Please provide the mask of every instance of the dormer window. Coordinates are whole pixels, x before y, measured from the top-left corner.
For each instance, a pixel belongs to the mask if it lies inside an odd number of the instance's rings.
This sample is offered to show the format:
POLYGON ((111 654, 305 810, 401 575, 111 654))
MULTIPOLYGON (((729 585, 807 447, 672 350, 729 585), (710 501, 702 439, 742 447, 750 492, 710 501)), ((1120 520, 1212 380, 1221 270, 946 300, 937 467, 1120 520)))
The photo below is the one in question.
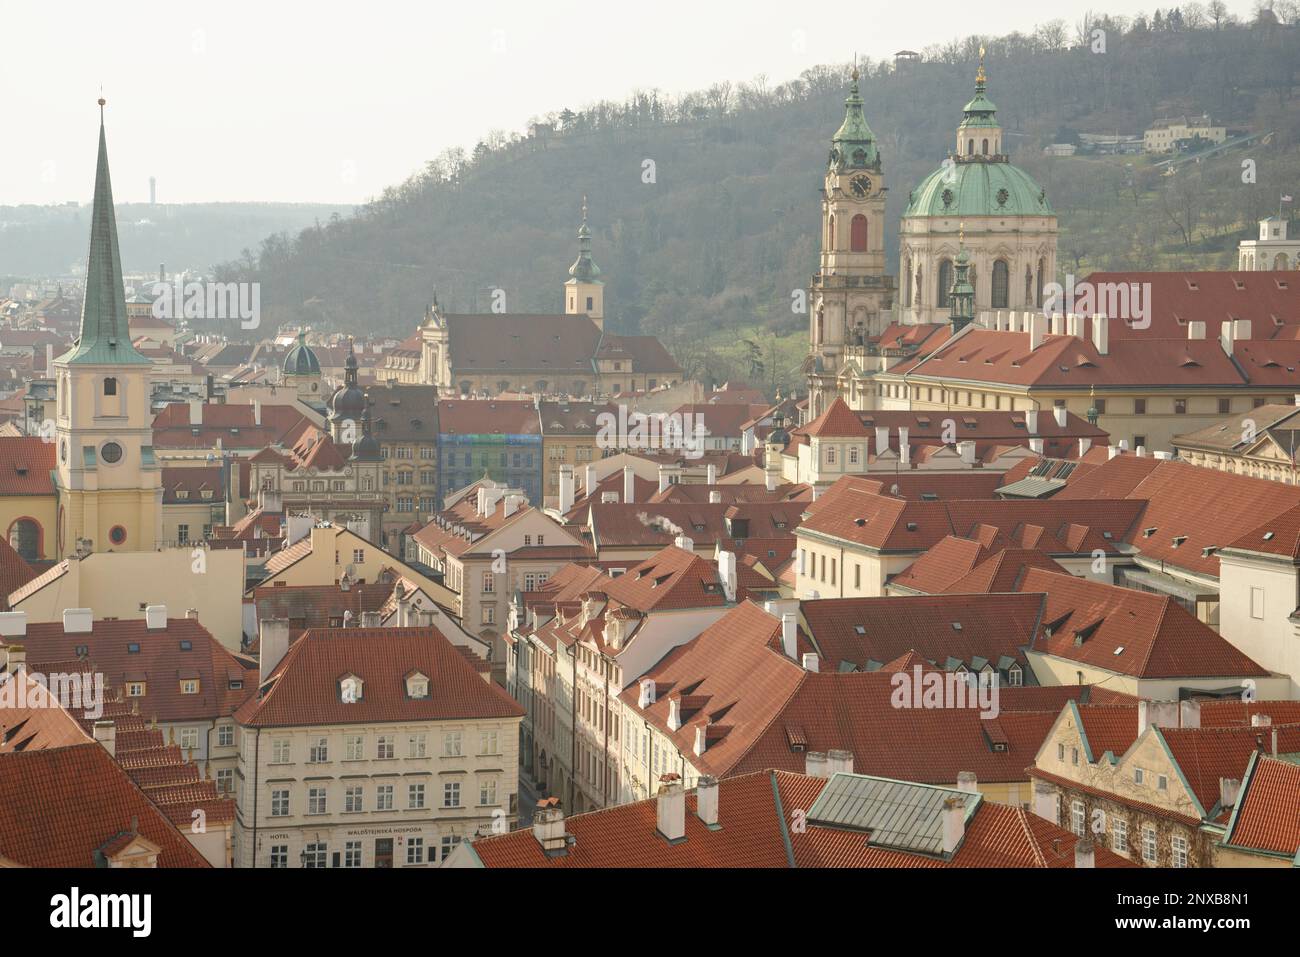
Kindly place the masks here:
POLYGON ((424 699, 429 697, 429 693, 430 685, 428 677, 418 672, 414 672, 407 676, 406 685, 407 697, 414 700, 424 699))
POLYGON ((350 674, 343 677, 340 681, 340 701, 347 704, 356 703, 363 700, 363 688, 364 682, 359 677, 350 674))
POLYGON ((188 679, 180 681, 180 693, 184 695, 191 695, 198 694, 199 690, 199 681, 196 679, 188 679))

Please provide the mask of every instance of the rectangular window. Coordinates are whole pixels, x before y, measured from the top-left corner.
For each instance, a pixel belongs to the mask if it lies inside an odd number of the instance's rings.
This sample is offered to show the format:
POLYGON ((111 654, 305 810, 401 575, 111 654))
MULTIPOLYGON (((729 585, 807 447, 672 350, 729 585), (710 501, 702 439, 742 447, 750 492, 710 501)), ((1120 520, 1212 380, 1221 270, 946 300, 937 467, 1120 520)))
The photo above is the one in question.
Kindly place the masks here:
POLYGON ((489 572, 482 572, 482 593, 493 593, 495 590, 495 577, 493 573, 489 572))
POLYGON ((352 560, 354 564, 362 564, 365 560, 365 553, 364 549, 353 549, 353 556, 352 560))
POLYGON ((272 758, 271 763, 276 764, 283 764, 291 762, 291 739, 274 739, 272 743, 272 758))
POLYGON ((1085 836, 1086 830, 1086 821, 1085 806, 1082 800, 1074 800, 1071 805, 1071 831, 1079 837, 1085 836))
POLYGON ((1186 414, 1187 410, 1187 398, 1176 398, 1174 401, 1174 414, 1186 414))
POLYGON ((271 793, 271 817, 285 817, 289 815, 289 789, 273 789, 271 793))
POLYGON ((225 747, 233 746, 234 742, 234 729, 233 725, 220 725, 217 730, 217 742, 218 746, 225 747))
POLYGON ((421 837, 412 837, 407 839, 407 865, 414 865, 422 864, 424 861, 424 839, 421 837))
POLYGON ((460 798, 461 786, 459 782, 445 782, 444 787, 443 808, 455 808, 461 806, 460 798))
POLYGON ((413 783, 408 785, 408 809, 421 809, 425 807, 425 784, 421 783, 413 783))
POLYGON ((189 539, 189 530, 187 524, 179 524, 177 527, 177 541, 182 544, 187 543, 189 539))
POLYGON ((350 813, 356 813, 364 811, 363 787, 359 785, 350 785, 345 790, 345 800, 344 811, 350 813))
POLYGON ((1223 398, 1219 398, 1218 403, 1218 412, 1221 414, 1228 414, 1230 411, 1230 399, 1225 397, 1223 398))
POLYGON ((362 863, 362 841, 346 841, 345 845, 343 865, 346 868, 360 868, 362 863))
POLYGON ((1139 398, 1134 400, 1134 413, 1139 415, 1146 414, 1146 399, 1139 398))
POLYGON ((393 785, 379 785, 376 790, 376 810, 381 811, 393 810, 393 785))
POLYGON ((1152 864, 1156 863, 1157 859, 1157 836, 1155 828, 1150 826, 1143 827, 1143 849, 1142 854, 1144 862, 1152 864))
POLYGON ((499 736, 497 731, 485 731, 480 733, 480 742, 479 755, 495 755, 501 753, 499 747, 499 736))
POLYGON ((308 809, 307 813, 311 815, 322 815, 327 813, 327 794, 325 786, 313 786, 308 789, 308 809))
POLYGON ((450 855, 456 846, 461 842, 461 837, 454 835, 450 835, 441 837, 441 860, 445 861, 450 855))
POLYGON ((1250 590, 1250 614, 1251 618, 1261 620, 1264 618, 1265 599, 1265 593, 1263 587, 1252 586, 1250 590))
POLYGON ((309 763, 323 763, 328 761, 328 738, 324 737, 316 737, 310 746, 309 757, 309 763))
POLYGON ((443 755, 448 757, 459 756, 462 754, 462 732, 458 731, 444 733, 443 738, 443 755))
POLYGON ((1172 866, 1176 868, 1186 868, 1188 865, 1188 853, 1189 845, 1187 839, 1181 836, 1175 836, 1171 838, 1171 844, 1172 866))
POLYGON ((197 750, 199 743, 199 731, 195 728, 181 728, 179 743, 182 750, 197 750))
POLYGON ((288 866, 288 845, 272 845, 270 853, 270 867, 273 869, 286 869, 288 866))
POLYGON ((345 738, 345 760, 354 761, 362 760, 364 757, 364 735, 347 735, 345 738))
POLYGON ((323 869, 327 867, 327 854, 328 848, 326 843, 308 843, 304 849, 304 867, 311 869, 323 869))
POLYGON ((427 735, 424 733, 413 734, 408 736, 408 758, 422 758, 426 757, 426 747, 427 735))
POLYGON ((495 778, 484 780, 480 782, 480 789, 479 806, 493 806, 497 804, 497 780, 495 778))
POLYGON ((230 768, 220 769, 216 772, 216 780, 217 792, 225 794, 230 794, 234 792, 234 769, 230 768))
POLYGON ((395 745, 394 736, 390 735, 380 735, 377 739, 377 749, 376 758, 382 760, 390 759, 394 758, 394 749, 395 745))
POLYGON ((1113 841, 1113 850, 1119 853, 1127 853, 1129 849, 1128 838, 1128 828, 1127 821, 1122 819, 1116 818, 1113 823, 1112 829, 1113 841))

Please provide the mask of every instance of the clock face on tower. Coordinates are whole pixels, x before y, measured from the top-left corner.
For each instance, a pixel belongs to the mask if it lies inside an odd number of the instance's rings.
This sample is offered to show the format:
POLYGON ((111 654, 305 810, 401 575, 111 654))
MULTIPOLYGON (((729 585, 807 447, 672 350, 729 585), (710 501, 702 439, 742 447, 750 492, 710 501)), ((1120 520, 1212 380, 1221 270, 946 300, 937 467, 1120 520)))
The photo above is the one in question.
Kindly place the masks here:
POLYGON ((871 192, 871 182, 868 176, 863 175, 859 175, 852 178, 849 184, 854 195, 860 198, 865 198, 871 192))

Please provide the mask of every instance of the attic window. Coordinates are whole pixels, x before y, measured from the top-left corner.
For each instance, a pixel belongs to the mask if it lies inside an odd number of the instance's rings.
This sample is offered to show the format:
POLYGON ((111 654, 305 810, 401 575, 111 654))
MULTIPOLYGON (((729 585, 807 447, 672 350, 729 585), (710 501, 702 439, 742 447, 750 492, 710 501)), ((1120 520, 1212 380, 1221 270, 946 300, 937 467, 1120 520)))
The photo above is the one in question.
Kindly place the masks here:
POLYGON ((355 703, 363 699, 363 681, 355 675, 347 675, 340 682, 340 702, 348 704, 355 703))
POLYGON ((918 527, 917 523, 913 522, 907 522, 906 527, 909 532, 913 532, 917 531, 918 527))
POLYGON ((241 690, 243 687, 243 679, 230 678, 228 684, 228 688, 231 690, 241 690))
POLYGON ((1178 547, 1185 543, 1187 539, 1187 535, 1182 535, 1180 536, 1175 536, 1172 540, 1173 547, 1177 548, 1178 547))
POLYGON ((867 518, 858 518, 854 520, 855 526, 859 527, 863 527, 867 522, 867 518))
POLYGON ((417 672, 408 676, 406 681, 407 693, 407 697, 413 699, 423 699, 429 697, 429 679, 421 673, 417 672))
POLYGON ((179 642, 179 647, 181 651, 187 652, 192 650, 192 641, 190 640, 186 639, 179 642))
POLYGON ((922 501, 938 501, 939 497, 937 493, 929 492, 922 492, 920 496, 922 501))
POLYGON ((1149 538, 1153 536, 1158 529, 1157 527, 1149 527, 1144 529, 1142 534, 1144 538, 1149 538))
POLYGON ((854 626, 854 630, 857 635, 863 636, 866 634, 865 627, 860 624, 854 626))
POLYGON ((1122 654, 1125 649, 1125 646, 1117 646, 1115 650, 1111 653, 1115 656, 1122 654))
POLYGON ((1263 534, 1263 541, 1271 541, 1274 537, 1274 531, 1269 531, 1263 534))
POLYGON ((140 644, 136 642, 130 642, 127 647, 128 654, 136 654, 140 653, 140 644))
POLYGON ((962 631, 962 624, 957 621, 951 622, 951 626, 954 631, 962 631))

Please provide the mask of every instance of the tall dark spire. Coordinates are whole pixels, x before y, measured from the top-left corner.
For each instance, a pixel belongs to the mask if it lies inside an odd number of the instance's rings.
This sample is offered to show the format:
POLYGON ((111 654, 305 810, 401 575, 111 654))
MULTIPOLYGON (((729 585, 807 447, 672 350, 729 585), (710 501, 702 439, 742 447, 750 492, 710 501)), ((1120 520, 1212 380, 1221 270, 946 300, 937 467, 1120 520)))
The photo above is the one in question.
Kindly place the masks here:
POLYGON ((584 195, 582 206, 582 221, 578 232, 579 246, 579 254, 578 258, 569 270, 569 275, 580 282, 599 282, 600 269, 593 262, 591 256, 591 235, 587 221, 587 199, 584 195))
POLYGON ((103 111, 106 101, 101 97, 98 101, 101 117, 90 242, 85 281, 85 292, 79 339, 71 352, 65 355, 66 361, 84 364, 148 364, 149 360, 133 347, 130 336, 107 153, 103 111))
POLYGON ((949 294, 950 302, 950 323, 954 333, 974 321, 974 289, 969 280, 969 254, 964 245, 964 222, 959 228, 959 250, 955 263, 955 278, 949 294))

